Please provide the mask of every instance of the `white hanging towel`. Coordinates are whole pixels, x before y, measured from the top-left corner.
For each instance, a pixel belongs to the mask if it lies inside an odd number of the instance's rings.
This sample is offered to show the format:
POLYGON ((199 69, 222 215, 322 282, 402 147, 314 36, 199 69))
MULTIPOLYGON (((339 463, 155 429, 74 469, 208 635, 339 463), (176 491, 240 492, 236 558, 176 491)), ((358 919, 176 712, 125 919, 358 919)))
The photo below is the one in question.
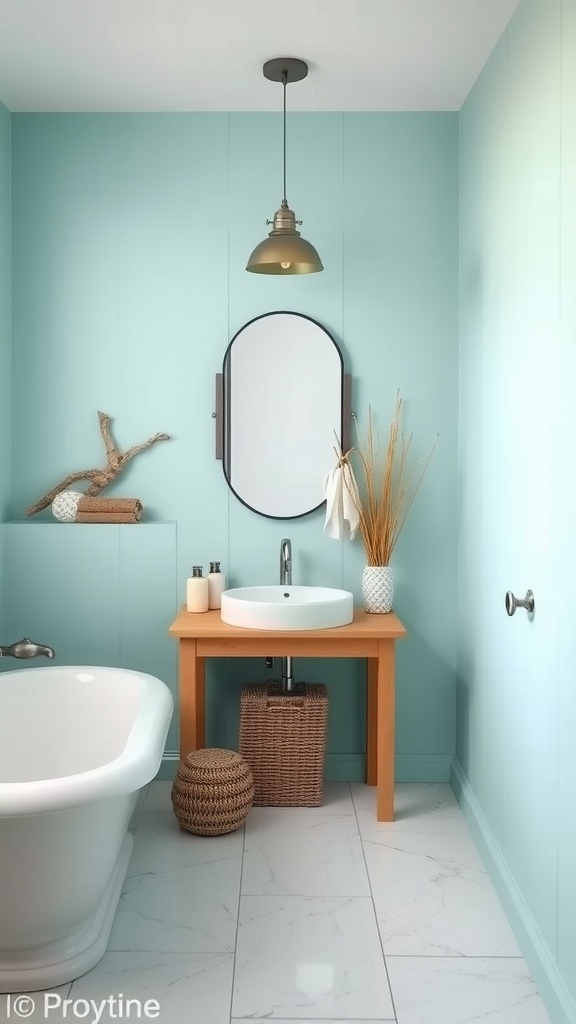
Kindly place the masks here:
POLYGON ((356 480, 351 466, 345 456, 338 454, 338 464, 324 477, 324 495, 326 499, 326 515, 324 528, 327 535, 333 539, 342 539, 345 534, 345 523, 349 524, 350 539, 354 539, 359 523, 359 515, 356 502, 360 503, 356 480))

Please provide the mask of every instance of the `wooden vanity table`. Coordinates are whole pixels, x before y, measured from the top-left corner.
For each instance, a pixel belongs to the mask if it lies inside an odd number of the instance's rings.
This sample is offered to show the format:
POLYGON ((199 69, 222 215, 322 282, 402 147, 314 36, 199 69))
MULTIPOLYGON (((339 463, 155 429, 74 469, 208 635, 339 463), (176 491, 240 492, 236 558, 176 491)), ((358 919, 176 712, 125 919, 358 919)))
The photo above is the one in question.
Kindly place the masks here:
POLYGON ((367 664, 367 764, 366 783, 377 787, 377 821, 394 821, 395 640, 406 636, 406 630, 393 612, 381 615, 355 610, 353 622, 345 626, 327 629, 303 631, 254 630, 227 625, 221 619, 219 610, 196 614, 187 612, 184 607, 169 628, 169 634, 179 639, 179 679, 180 755, 184 758, 188 753, 205 746, 205 659, 216 657, 238 658, 245 657, 281 657, 364 658, 367 664))

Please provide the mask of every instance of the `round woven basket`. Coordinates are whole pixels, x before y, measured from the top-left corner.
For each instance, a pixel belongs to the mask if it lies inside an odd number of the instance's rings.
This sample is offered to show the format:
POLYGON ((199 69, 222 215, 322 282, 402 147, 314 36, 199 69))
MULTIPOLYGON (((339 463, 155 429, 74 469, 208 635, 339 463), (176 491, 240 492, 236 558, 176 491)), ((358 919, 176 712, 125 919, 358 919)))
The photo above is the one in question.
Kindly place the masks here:
POLYGON ((245 758, 235 751, 217 748, 206 748, 191 753, 180 764, 171 789, 171 796, 174 812, 182 829, 198 835, 213 836, 234 831, 243 824, 253 803, 254 787, 251 769, 245 758))

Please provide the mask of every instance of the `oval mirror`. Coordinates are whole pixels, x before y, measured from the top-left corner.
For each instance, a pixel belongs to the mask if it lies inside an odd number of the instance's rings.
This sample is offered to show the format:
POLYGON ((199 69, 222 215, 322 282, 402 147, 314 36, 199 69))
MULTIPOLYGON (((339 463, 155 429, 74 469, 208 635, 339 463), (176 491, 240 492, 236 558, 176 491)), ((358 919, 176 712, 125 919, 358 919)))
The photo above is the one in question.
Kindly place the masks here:
POLYGON ((261 515, 282 519, 299 517, 314 511, 323 503, 323 479, 335 462, 334 447, 342 442, 343 406, 343 360, 337 344, 325 328, 307 315, 291 312, 271 312, 254 318, 240 329, 229 344, 223 361, 223 470, 229 486, 242 503, 261 515))

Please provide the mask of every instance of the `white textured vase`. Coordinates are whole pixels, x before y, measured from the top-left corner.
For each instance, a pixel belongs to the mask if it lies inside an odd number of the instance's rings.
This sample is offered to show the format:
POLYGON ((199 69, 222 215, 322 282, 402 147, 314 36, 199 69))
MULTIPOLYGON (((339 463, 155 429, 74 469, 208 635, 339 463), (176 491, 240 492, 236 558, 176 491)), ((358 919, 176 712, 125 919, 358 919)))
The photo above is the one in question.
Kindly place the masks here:
POLYGON ((388 566, 378 566, 366 565, 363 570, 362 583, 362 592, 365 611, 369 613, 386 613, 392 610, 394 590, 392 568, 388 566))

